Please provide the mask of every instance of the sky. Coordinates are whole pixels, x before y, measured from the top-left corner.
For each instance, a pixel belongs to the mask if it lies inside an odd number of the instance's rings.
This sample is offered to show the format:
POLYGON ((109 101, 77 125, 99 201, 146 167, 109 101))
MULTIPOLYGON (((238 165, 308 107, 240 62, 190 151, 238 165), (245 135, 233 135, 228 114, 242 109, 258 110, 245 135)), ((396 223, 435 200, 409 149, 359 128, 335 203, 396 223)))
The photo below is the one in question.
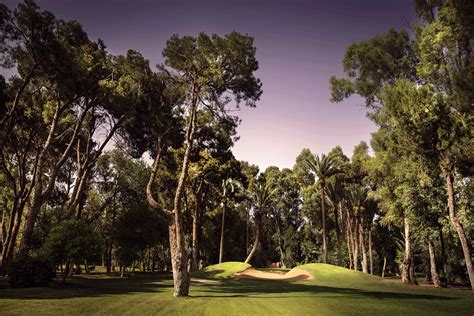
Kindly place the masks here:
MULTIPOLYGON (((309 148, 314 154, 326 153, 338 144, 350 158, 354 147, 362 140, 370 142, 370 133, 375 131, 376 127, 366 116, 366 111, 361 98, 354 97, 337 104, 331 103, 328 80, 331 75, 339 76, 343 74, 342 64, 345 48, 353 42, 386 32, 391 27, 400 30, 416 19, 412 0, 286 0, 185 0, 101 0, 39 0, 36 4, 63 19, 79 21, 92 40, 102 39, 112 54, 125 54, 129 48, 139 51, 149 60, 152 66, 163 62, 162 51, 170 35, 196 35, 200 32, 224 34, 234 31, 253 35, 259 68, 256 74, 263 82, 263 94, 256 108, 242 107, 238 115, 243 120, 237 131, 241 139, 234 145, 233 152, 237 159, 249 161, 264 170, 267 166, 292 167, 296 157, 303 148, 309 148)), ((18 1, 2 0, 10 8, 15 8, 18 1)))

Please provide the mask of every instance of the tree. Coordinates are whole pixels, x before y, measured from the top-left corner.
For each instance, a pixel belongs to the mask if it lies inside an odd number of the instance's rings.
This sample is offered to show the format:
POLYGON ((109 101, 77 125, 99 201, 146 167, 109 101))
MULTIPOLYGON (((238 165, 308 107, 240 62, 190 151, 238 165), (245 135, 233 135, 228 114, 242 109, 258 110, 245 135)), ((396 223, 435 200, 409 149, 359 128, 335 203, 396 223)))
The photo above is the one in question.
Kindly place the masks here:
POLYGON ((160 154, 156 155, 147 193, 148 199, 151 205, 166 214, 169 219, 169 231, 175 291, 174 296, 187 296, 189 289, 189 277, 187 269, 187 255, 184 242, 183 215, 181 204, 187 178, 191 151, 195 137, 198 109, 204 107, 212 110, 216 114, 225 113, 225 106, 231 101, 229 96, 234 96, 238 105, 243 100, 246 105, 254 106, 261 94, 261 82, 252 74, 258 69, 252 37, 234 32, 222 37, 215 35, 209 36, 203 33, 196 38, 188 36, 181 37, 174 35, 168 41, 163 53, 166 61, 161 68, 168 78, 172 82, 185 92, 184 101, 180 105, 185 110, 186 118, 186 124, 184 130, 184 153, 178 183, 176 188, 172 210, 168 210, 154 200, 151 191, 151 186, 155 178, 160 154))
POLYGON ((65 164, 70 157, 92 112, 99 109, 104 109, 102 94, 99 81, 107 77, 105 48, 102 42, 92 43, 76 21, 57 20, 51 12, 43 11, 32 1, 26 1, 18 5, 17 9, 11 12, 4 6, 0 6, 2 34, 0 49, 3 66, 15 66, 19 74, 10 78, 9 87, 10 95, 1 119, 0 141, 2 173, 6 175, 13 194, 13 202, 9 211, 6 237, 3 241, 1 266, 4 269, 12 258, 20 226, 24 223, 24 229, 20 246, 20 254, 28 251, 35 224, 42 207, 47 202, 55 188, 56 182, 65 164), (25 207, 27 212, 23 214, 25 207))
POLYGON ((327 246, 326 216, 325 209, 325 191, 326 181, 332 176, 339 172, 335 165, 336 156, 328 156, 323 154, 320 156, 316 155, 313 160, 308 159, 306 162, 312 171, 316 175, 320 187, 321 201, 322 227, 323 233, 323 262, 328 263, 327 246))
POLYGON ((98 238, 88 225, 84 222, 76 220, 69 220, 61 223, 52 229, 49 233, 41 250, 41 251, 57 265, 61 266, 62 280, 63 284, 64 284, 72 264, 76 264, 78 265, 88 261, 96 259, 100 252, 98 238), (63 270, 62 266, 65 266, 65 270, 63 270))
POLYGON ((251 190, 253 206, 254 206, 253 213, 254 220, 255 226, 255 237, 253 245, 251 250, 244 263, 249 263, 252 259, 260 246, 262 235, 262 219, 265 215, 276 193, 276 191, 271 183, 269 183, 264 179, 260 179, 260 181, 254 185, 251 190))
POLYGON ((223 256, 224 252, 224 246, 225 224, 225 218, 228 205, 227 205, 230 197, 239 190, 242 190, 242 185, 238 181, 231 178, 224 179, 222 182, 220 194, 222 202, 222 209, 221 232, 220 236, 219 259, 219 263, 222 263, 223 256))

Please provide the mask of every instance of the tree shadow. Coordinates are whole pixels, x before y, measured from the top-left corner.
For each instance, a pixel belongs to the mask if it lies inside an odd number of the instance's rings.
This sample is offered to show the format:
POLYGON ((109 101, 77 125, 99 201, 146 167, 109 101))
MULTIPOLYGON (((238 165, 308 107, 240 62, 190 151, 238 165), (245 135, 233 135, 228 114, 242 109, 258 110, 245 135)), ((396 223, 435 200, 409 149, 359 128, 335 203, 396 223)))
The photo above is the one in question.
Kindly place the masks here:
POLYGON ((397 292, 384 290, 376 291, 370 291, 362 289, 341 287, 335 287, 310 283, 295 282, 280 280, 261 280, 247 279, 245 280, 226 280, 222 285, 207 285, 207 287, 199 290, 204 294, 195 295, 191 292, 191 297, 207 297, 211 298, 236 297, 269 298, 291 298, 304 297, 327 298, 352 298, 350 299, 358 298, 363 299, 368 298, 381 300, 388 299, 432 300, 443 300, 447 301, 459 299, 458 297, 453 297, 443 296, 421 293, 410 293, 402 291, 397 292), (276 294, 274 296, 266 294, 276 294), (290 293, 293 295, 284 295, 290 293))
POLYGON ((127 277, 123 278, 113 275, 107 275, 104 273, 94 273, 89 275, 80 275, 67 280, 67 284, 63 286, 58 283, 52 283, 49 287, 39 288, 9 288, 4 280, 0 286, 0 296, 4 299, 16 299, 20 300, 37 299, 64 299, 82 297, 92 297, 108 295, 120 295, 132 293, 155 293, 170 290, 173 286, 171 273, 135 273, 127 277))
MULTIPOLYGON (((280 280, 263 280, 245 279, 237 280, 229 278, 225 279, 219 279, 220 283, 210 283, 192 282, 190 292, 191 298, 209 298, 213 299, 239 297, 266 298, 287 298, 310 297, 321 299, 327 298, 352 299, 374 299, 381 300, 388 299, 433 300, 449 301, 459 299, 455 297, 441 296, 423 293, 410 293, 403 290, 395 291, 391 288, 383 289, 379 291, 345 287, 337 287, 315 284, 311 282, 295 282, 280 280)), ((123 278, 112 276, 108 276, 104 273, 93 273, 95 274, 77 276, 69 280, 66 286, 55 285, 45 288, 34 288, 18 289, 4 288, 4 284, 0 284, 0 297, 7 299, 25 300, 32 299, 65 299, 83 297, 94 297, 108 295, 121 295, 135 293, 148 293, 169 292, 171 297, 173 288, 172 275, 168 273, 133 273, 130 278, 123 278)), ((222 270, 208 271, 205 276, 207 280, 211 276, 221 274, 222 270)), ((201 276, 193 274, 193 277, 201 276)), ((2 279, 1 283, 7 282, 2 279)))

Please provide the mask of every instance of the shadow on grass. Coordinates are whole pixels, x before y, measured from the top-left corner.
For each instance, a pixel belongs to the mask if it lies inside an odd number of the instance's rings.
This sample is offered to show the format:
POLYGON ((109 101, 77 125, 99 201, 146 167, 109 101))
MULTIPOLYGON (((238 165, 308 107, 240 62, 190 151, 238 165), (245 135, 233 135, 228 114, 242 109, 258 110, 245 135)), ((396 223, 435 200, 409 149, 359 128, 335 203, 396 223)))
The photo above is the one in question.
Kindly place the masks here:
MULTIPOLYGON (((190 293, 190 297, 221 298, 243 297, 260 298, 287 298, 310 297, 317 299, 331 298, 368 299, 376 299, 380 300, 389 299, 432 300, 451 301, 459 298, 421 293, 407 293, 401 289, 399 292, 382 290, 380 291, 341 287, 335 287, 310 283, 281 281, 255 280, 248 279, 244 280, 222 279, 221 284, 205 284, 192 282, 190 293)), ((172 275, 168 273, 137 273, 128 278, 123 278, 96 273, 98 274, 77 276, 68 280, 68 284, 64 288, 58 285, 46 288, 38 288, 16 289, 3 288, 5 284, 0 285, 0 298, 21 300, 36 299, 62 299, 143 293, 151 293, 168 292, 171 298, 173 288, 172 275)), ((206 278, 223 272, 217 270, 206 273, 206 278)))
POLYGON ((337 287, 307 283, 297 283, 279 280, 258 280, 248 279, 246 280, 228 280, 220 285, 208 285, 205 287, 195 288, 201 292, 194 296, 191 290, 191 297, 207 297, 211 298, 240 297, 265 298, 294 298, 301 297, 328 298, 359 298, 363 299, 367 298, 383 300, 386 299, 404 299, 427 300, 443 300, 447 301, 460 299, 456 297, 452 297, 418 293, 407 293, 402 291, 398 292, 381 290, 382 291, 370 291, 362 289, 353 288, 337 287), (270 296, 265 294, 275 294, 270 296))
POLYGON ((91 297, 109 295, 119 295, 137 293, 154 293, 166 291, 172 289, 173 285, 172 280, 172 275, 167 273, 137 273, 133 274, 129 277, 120 278, 119 276, 114 274, 108 275, 104 273, 94 273, 89 275, 80 275, 73 278, 69 278, 65 286, 63 286, 58 283, 52 283, 49 287, 39 288, 8 288, 6 280, 2 280, 0 287, 0 298, 5 299, 64 299, 80 297, 91 297))

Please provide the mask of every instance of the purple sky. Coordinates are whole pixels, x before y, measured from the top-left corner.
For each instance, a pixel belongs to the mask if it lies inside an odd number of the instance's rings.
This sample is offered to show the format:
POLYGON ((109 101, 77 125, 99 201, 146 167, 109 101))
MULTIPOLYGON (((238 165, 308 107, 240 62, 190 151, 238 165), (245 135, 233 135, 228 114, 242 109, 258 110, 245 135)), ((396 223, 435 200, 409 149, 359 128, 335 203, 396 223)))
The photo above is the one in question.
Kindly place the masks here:
MULTIPOLYGON (((257 74, 263 82, 263 95, 256 108, 242 108, 239 116, 243 119, 238 131, 241 138, 234 148, 234 153, 237 158, 259 165, 262 169, 268 166, 291 167, 302 148, 309 148, 315 153, 327 152, 336 145, 341 145, 345 153, 350 157, 354 146, 362 140, 370 141, 370 132, 375 131, 375 126, 365 117, 365 110, 360 99, 355 97, 339 104, 329 102, 329 76, 342 74, 342 60, 345 49, 349 44, 386 31, 391 27, 398 29, 406 27, 405 20, 413 21, 415 16, 412 0, 334 0, 330 1, 302 0, 273 1, 243 0, 238 1, 180 0, 171 1, 129 0, 92 1, 88 0, 46 0, 37 2, 41 8, 49 10, 60 18, 78 20, 92 39, 102 38, 112 54, 124 54, 130 48, 140 51, 153 65, 162 62, 162 51, 166 41, 172 34, 195 35, 200 32, 225 34, 234 30, 254 36, 260 68, 257 74)), ((15 7, 18 1, 3 1, 10 8, 15 7)))

